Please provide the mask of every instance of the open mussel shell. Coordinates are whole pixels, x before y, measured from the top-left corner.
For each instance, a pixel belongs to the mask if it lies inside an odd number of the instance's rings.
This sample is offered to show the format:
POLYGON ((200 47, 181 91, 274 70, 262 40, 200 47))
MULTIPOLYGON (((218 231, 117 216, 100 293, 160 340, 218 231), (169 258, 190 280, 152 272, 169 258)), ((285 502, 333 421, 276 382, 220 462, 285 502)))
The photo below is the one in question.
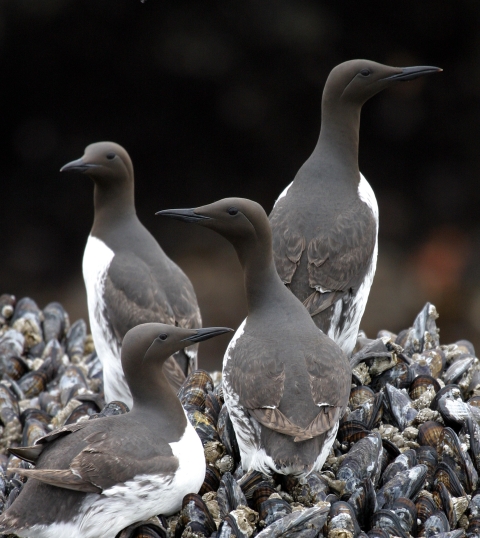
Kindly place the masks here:
POLYGON ((409 394, 412 400, 416 400, 425 392, 432 387, 436 394, 441 388, 438 382, 435 378, 430 375, 419 375, 414 379, 410 385, 409 390, 409 394))
POLYGON ((199 495, 191 493, 185 496, 182 503, 182 509, 179 516, 175 530, 175 538, 180 538, 186 528, 190 528, 191 532, 208 538, 212 533, 216 531, 216 525, 205 503, 199 495))
POLYGON ((444 426, 438 422, 432 421, 428 421, 419 426, 418 431, 418 443, 422 446, 430 446, 437 449, 438 441, 443 430, 444 426))

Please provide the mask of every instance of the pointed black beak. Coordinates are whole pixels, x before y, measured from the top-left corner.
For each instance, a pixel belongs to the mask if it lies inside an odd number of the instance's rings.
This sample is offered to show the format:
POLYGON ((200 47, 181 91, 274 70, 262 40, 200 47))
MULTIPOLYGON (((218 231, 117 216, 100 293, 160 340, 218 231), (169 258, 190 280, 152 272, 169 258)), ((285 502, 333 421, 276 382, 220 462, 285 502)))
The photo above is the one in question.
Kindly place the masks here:
POLYGON ((75 160, 68 163, 63 166, 60 170, 60 172, 69 171, 85 172, 90 169, 93 168, 97 167, 98 165, 90 163, 85 163, 82 158, 75 160))
POLYGON ((210 220, 210 217, 195 213, 193 209, 175 209, 171 210, 163 210, 155 213, 156 215, 160 215, 187 222, 198 222, 204 220, 210 220))
POLYGON ((382 80, 402 81, 406 81, 413 80, 422 76, 435 73, 441 72, 444 70, 438 67, 428 66, 415 66, 413 67, 400 68, 403 70, 399 73, 388 77, 382 80))
POLYGON ((229 328, 221 327, 212 327, 210 328, 197 329, 197 333, 182 340, 185 341, 189 341, 193 343, 200 342, 228 332, 233 332, 233 329, 229 328))

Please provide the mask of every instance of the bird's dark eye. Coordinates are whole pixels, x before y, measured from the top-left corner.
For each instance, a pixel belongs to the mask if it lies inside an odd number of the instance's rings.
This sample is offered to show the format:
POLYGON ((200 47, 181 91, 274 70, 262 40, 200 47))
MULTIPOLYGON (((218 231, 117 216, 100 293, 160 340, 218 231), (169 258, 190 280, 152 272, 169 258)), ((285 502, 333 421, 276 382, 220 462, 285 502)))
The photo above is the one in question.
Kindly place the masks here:
POLYGON ((364 76, 369 76, 371 74, 370 70, 366 69, 364 69, 360 71, 360 74, 364 76))
POLYGON ((238 213, 238 209, 235 207, 231 207, 227 210, 228 214, 232 215, 232 216, 237 214, 238 213))
POLYGON ((106 157, 109 160, 113 160, 115 157, 115 153, 111 152, 107 154, 106 157))
POLYGON ((163 341, 167 339, 168 335, 164 333, 160 335, 159 334, 158 338, 163 341))

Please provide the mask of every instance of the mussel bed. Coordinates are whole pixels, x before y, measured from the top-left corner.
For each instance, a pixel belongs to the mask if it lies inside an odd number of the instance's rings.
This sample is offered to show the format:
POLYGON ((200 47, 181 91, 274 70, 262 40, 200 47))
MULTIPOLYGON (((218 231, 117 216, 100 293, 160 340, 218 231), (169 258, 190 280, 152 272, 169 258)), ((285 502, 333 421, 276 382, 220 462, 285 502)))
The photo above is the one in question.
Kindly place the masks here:
MULTIPOLYGON (((334 538, 408 536, 480 538, 480 367, 472 344, 465 339, 451 344, 440 344, 436 307, 427 302, 410 327, 397 334, 382 329, 374 340, 361 333, 351 358, 352 384, 349 406, 340 423, 337 439, 321 473, 312 472, 303 480, 279 474, 267 476, 255 471, 244 472, 240 462, 240 452, 224 400, 220 373, 197 370, 188 377, 178 394, 188 417, 202 441, 207 465, 205 480, 200 491, 185 496, 181 512, 167 518, 161 515, 123 530, 118 537, 209 538, 291 537, 312 538, 319 536, 334 538)), ((128 411, 121 401, 104 406, 101 365, 83 319, 71 324, 67 313, 59 303, 50 303, 42 311, 30 297, 17 301, 13 295, 0 295, 0 510, 6 510, 19 494, 25 481, 14 469, 32 466, 7 452, 9 447, 33 445, 39 437, 62 425, 128 411)))

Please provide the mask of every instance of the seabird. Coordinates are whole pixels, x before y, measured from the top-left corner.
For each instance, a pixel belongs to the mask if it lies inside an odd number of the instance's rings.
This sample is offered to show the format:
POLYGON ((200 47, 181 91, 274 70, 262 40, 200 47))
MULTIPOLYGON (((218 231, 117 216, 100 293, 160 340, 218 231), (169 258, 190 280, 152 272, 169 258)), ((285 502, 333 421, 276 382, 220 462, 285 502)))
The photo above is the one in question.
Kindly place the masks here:
POLYGON ((205 459, 201 441, 187 418, 174 390, 166 379, 162 366, 167 358, 184 347, 230 331, 226 328, 186 329, 160 323, 146 323, 132 329, 124 336, 121 354, 122 366, 133 397, 133 408, 129 413, 71 424, 42 437, 32 447, 17 447, 9 450, 17 456, 35 465, 35 469, 14 469, 18 473, 29 478, 17 499, 0 518, 0 533, 14 533, 21 537, 50 538, 65 536, 72 538, 114 538, 124 527, 159 514, 169 515, 179 510, 184 496, 201 488, 205 474, 205 459))
MULTIPOLYGON (((94 182, 94 223, 88 239, 83 258, 83 274, 86 288, 91 329, 96 350, 103 365, 105 401, 121 400, 131 407, 132 399, 122 371, 120 358, 122 341, 128 330, 141 323, 156 322, 171 324, 186 328, 201 327, 201 316, 192 284, 184 273, 164 252, 153 237, 137 218, 134 201, 134 175, 132 162, 126 150, 117 144, 110 142, 101 142, 88 145, 82 158, 71 162, 62 167, 60 171, 78 171, 90 176, 94 182)), ((197 368, 197 345, 190 350, 182 350, 165 362, 165 372, 172 386, 178 390, 186 375, 197 368)))
POLYGON ((253 201, 237 198, 228 198, 200 208, 159 211, 159 214, 201 225, 219 233, 232 243, 243 267, 248 311, 248 316, 237 330, 226 351, 223 362, 223 388, 225 399, 241 451, 242 467, 246 470, 255 469, 264 473, 275 473, 303 476, 315 470, 321 469, 334 441, 339 421, 348 403, 351 381, 351 371, 348 359, 339 346, 317 328, 304 306, 284 285, 278 275, 273 261, 271 228, 266 214, 262 207, 253 201))
POLYGON ((300 169, 293 181, 280 195, 269 217, 272 228, 275 266, 282 280, 306 307, 318 327, 339 344, 349 357, 353 350, 375 272, 378 247, 378 208, 374 192, 358 168, 358 154, 360 115, 362 106, 367 100, 382 90, 394 84, 441 71, 439 68, 427 66, 396 68, 365 60, 352 60, 336 66, 331 72, 325 85, 322 101, 322 121, 320 135, 314 151, 300 169))

